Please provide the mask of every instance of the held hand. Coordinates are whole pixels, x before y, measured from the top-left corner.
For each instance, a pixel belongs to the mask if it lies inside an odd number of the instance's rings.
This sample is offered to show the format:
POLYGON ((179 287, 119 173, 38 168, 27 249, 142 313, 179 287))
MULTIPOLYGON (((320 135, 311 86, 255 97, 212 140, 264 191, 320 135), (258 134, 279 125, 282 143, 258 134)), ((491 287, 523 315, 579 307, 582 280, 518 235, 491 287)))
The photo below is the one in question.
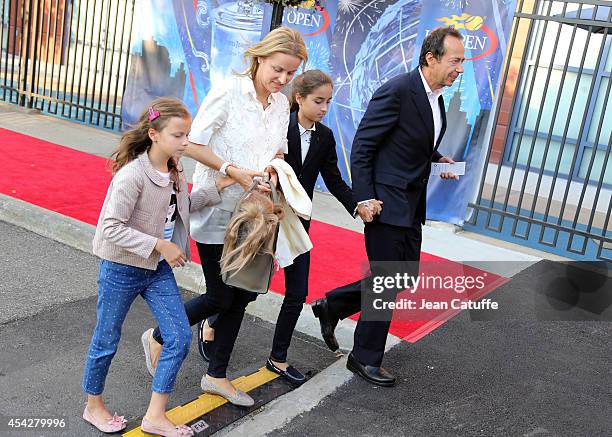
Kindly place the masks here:
POLYGON ((383 202, 375 199, 359 204, 357 208, 357 212, 365 224, 373 221, 374 217, 382 212, 382 206, 383 202))
POLYGON ((359 204, 357 208, 357 212, 360 217, 364 223, 369 223, 373 221, 374 216, 371 211, 366 204, 359 204))
MULTIPOLYGON (((452 172, 443 172, 439 176, 443 179, 450 179, 459 180, 459 176, 456 175, 452 172)), ((443 156, 437 161, 440 163, 446 163, 453 164, 456 162, 447 156, 443 156)))
POLYGON ((240 184, 242 188, 246 191, 250 186, 252 182, 254 177, 262 177, 263 173, 251 170, 234 167, 228 167, 226 171, 229 177, 230 177, 235 181, 240 184))
POLYGON ((262 193, 270 193, 271 191, 268 185, 263 182, 267 174, 269 178, 270 183, 274 184, 274 188, 278 187, 278 176, 275 169, 271 166, 267 166, 263 173, 264 179, 260 178, 256 178, 258 181, 257 190, 262 193))
POLYGON ((372 200, 366 203, 366 206, 371 210, 373 215, 378 215, 382 212, 382 208, 383 202, 375 199, 372 200))
POLYGON ((176 244, 169 241, 165 240, 158 239, 155 246, 155 250, 160 253, 172 268, 184 266, 187 261, 187 257, 183 252, 176 244))
POLYGON ((215 185, 217 189, 218 192, 220 192, 227 187, 232 185, 236 183, 236 181, 230 177, 219 174, 216 179, 215 181, 215 185))
POLYGON ((256 190, 262 193, 266 194, 271 192, 271 190, 268 186, 268 185, 263 183, 263 179, 259 178, 254 178, 258 181, 258 185, 256 186, 256 190))

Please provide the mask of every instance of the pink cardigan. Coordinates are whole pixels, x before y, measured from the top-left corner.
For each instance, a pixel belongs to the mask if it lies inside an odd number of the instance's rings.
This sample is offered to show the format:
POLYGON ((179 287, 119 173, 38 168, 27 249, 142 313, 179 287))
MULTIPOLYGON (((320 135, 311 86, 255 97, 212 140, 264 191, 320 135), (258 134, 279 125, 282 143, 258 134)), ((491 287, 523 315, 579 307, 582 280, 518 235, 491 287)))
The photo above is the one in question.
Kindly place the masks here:
MULTIPOLYGON (((164 179, 154 168, 145 152, 119 170, 112 180, 102 207, 93 242, 93 253, 100 258, 115 262, 156 271, 161 254, 154 250, 158 239, 162 239, 166 217, 172 191, 172 183, 164 179)), ((220 202, 220 197, 214 184, 195 191, 190 198, 186 181, 180 171, 179 186, 180 190, 177 194, 177 219, 172 239, 190 259, 189 240, 189 213, 205 206, 220 202)))

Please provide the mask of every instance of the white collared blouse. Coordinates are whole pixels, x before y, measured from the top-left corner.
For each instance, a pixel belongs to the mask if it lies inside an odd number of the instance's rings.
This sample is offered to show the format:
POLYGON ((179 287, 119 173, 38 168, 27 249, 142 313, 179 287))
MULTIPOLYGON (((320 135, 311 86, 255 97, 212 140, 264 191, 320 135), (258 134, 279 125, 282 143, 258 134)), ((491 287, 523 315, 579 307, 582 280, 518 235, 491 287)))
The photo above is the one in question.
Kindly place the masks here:
MULTIPOLYGON (((209 146, 214 153, 224 161, 231 162, 242 168, 260 171, 272 160, 278 151, 288 152, 287 135, 289 120, 289 104, 286 96, 281 93, 274 93, 269 96, 269 106, 264 110, 262 104, 257 100, 253 82, 249 77, 236 75, 212 89, 202 103, 192 124, 189 140, 193 143, 209 146)), ((227 223, 243 190, 237 183, 223 190, 221 194, 221 203, 212 207, 207 207, 191 215, 191 235, 196 241, 209 244, 222 244, 227 223)), ((217 176, 219 172, 197 162, 193 178, 193 190, 209 185, 217 176)))

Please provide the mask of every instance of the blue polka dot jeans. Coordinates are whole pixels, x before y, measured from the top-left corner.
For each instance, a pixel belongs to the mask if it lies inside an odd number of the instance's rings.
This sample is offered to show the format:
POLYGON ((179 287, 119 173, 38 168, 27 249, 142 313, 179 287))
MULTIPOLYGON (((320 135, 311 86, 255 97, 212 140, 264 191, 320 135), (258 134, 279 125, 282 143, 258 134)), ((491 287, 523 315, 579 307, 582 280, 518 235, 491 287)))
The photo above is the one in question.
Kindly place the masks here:
POLYGON ((97 307, 97 322, 87 355, 82 387, 87 394, 98 395, 103 392, 106 377, 112 360, 116 352, 121 335, 121 327, 132 303, 139 294, 145 299, 159 325, 164 342, 152 386, 153 391, 159 393, 168 393, 172 392, 180 366, 188 354, 192 334, 178 287, 171 268, 166 261, 161 260, 155 271, 113 262, 101 259, 98 283, 99 287, 97 307))

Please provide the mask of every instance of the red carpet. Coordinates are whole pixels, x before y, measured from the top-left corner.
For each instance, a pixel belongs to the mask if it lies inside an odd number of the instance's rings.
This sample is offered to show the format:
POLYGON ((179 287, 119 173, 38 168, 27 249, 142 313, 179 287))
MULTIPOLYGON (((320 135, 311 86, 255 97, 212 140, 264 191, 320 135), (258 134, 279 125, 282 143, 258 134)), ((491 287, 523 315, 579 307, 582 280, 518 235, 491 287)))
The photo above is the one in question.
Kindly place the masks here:
MULTIPOLYGON (((96 226, 98 217, 110 179, 110 174, 107 168, 107 160, 93 155, 0 128, 0 152, 3 158, 3 171, 0 175, 0 192, 4 194, 96 226)), ((314 246, 311 257, 310 287, 308 302, 318 299, 328 290, 357 280, 361 277, 363 263, 367 261, 362 234, 313 220, 310 233, 314 246)), ((429 320, 394 320, 390 332, 411 342, 417 341, 456 313, 440 311, 429 320)), ((488 273, 485 288, 479 292, 478 298, 483 296, 508 280, 488 273)), ((281 270, 274 278, 272 289, 284 294, 284 276, 281 270)), ((455 273, 464 271, 462 264, 446 262, 444 266, 455 273)), ((442 259, 423 252, 422 259, 426 261, 442 261, 442 259)), ((192 241, 192 252, 195 262, 199 262, 195 246, 192 241)))

